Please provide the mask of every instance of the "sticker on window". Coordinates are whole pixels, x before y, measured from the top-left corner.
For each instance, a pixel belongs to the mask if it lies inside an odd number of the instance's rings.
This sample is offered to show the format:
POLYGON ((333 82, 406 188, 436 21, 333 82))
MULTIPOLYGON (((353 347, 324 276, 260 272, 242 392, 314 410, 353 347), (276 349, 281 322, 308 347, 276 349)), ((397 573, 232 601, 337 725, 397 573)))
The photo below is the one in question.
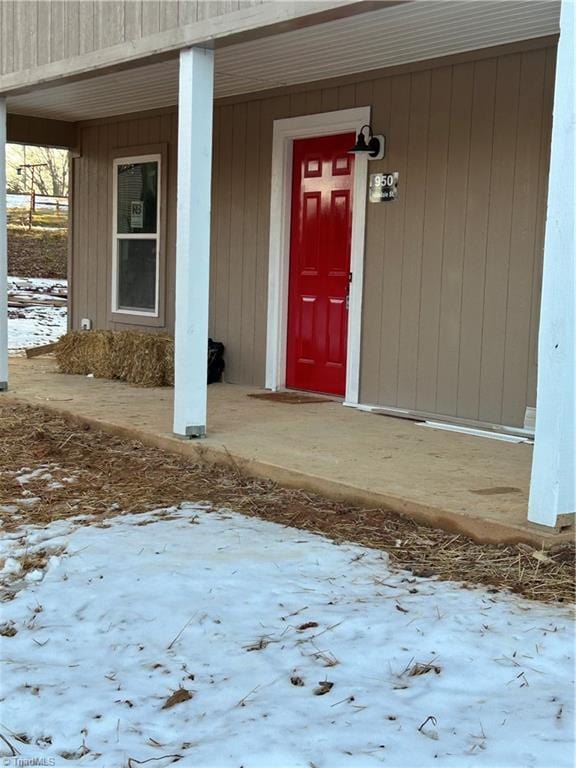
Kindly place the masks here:
POLYGON ((143 229, 143 223, 144 205, 142 201, 132 201, 131 206, 130 223, 131 229, 143 229))

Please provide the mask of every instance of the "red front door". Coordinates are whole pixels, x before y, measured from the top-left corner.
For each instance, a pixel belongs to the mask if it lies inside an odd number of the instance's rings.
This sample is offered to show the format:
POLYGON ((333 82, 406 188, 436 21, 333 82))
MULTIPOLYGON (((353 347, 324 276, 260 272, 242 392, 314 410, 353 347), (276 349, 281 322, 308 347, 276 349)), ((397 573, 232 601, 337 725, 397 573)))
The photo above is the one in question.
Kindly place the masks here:
POLYGON ((348 315, 347 298, 349 287, 352 213, 353 155, 347 153, 354 143, 355 137, 353 133, 294 141, 291 236, 286 383, 288 387, 338 395, 345 394, 348 315))

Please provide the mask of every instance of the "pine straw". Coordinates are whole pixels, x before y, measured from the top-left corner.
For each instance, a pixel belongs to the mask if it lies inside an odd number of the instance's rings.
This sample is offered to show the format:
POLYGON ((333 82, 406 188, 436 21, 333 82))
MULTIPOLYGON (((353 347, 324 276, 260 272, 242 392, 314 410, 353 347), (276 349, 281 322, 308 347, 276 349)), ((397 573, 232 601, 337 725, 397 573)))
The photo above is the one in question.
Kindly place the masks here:
MULTIPOLYGON (((62 487, 49 489, 46 479, 34 478, 23 487, 41 499, 33 506, 21 508, 17 517, 1 511, 4 530, 14 530, 24 523, 42 524, 80 514, 93 515, 87 523, 106 525, 105 519, 122 511, 132 513, 178 504, 183 501, 206 501, 263 519, 323 534, 338 542, 349 541, 388 552, 392 564, 423 576, 434 576, 466 583, 491 585, 495 590, 506 588, 532 599, 547 601, 572 601, 574 596, 574 546, 566 543, 543 554, 526 545, 498 546, 477 544, 464 537, 419 525, 401 515, 377 509, 365 509, 331 501, 302 491, 285 489, 272 482, 250 478, 239 465, 217 466, 205 463, 200 449, 195 460, 147 447, 138 442, 121 439, 62 418, 36 407, 0 404, 0 473, 15 473, 26 467, 32 470, 47 464, 58 466, 50 472, 55 479, 73 476, 77 480, 62 487)), ((22 488, 12 474, 2 474, 0 485, 0 505, 17 504, 22 498, 22 488)))

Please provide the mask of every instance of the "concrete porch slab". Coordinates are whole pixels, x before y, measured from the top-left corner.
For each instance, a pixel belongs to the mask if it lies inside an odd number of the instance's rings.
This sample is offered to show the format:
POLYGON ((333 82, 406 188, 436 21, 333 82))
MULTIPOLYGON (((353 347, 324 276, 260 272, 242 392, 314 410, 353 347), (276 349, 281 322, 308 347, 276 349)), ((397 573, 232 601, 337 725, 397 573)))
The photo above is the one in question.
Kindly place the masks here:
POLYGON ((418 427, 413 422, 353 410, 333 401, 298 405, 248 398, 257 389, 220 383, 209 387, 209 436, 201 441, 183 440, 172 435, 172 389, 163 388, 143 389, 120 382, 59 374, 53 357, 29 359, 17 357, 10 360, 10 391, 0 394, 1 402, 21 402, 45 407, 119 435, 173 452, 195 456, 200 448, 205 459, 224 463, 234 459, 247 473, 357 504, 402 512, 419 521, 488 543, 524 543, 547 547, 573 538, 573 531, 554 532, 531 526, 526 520, 532 446, 418 427))

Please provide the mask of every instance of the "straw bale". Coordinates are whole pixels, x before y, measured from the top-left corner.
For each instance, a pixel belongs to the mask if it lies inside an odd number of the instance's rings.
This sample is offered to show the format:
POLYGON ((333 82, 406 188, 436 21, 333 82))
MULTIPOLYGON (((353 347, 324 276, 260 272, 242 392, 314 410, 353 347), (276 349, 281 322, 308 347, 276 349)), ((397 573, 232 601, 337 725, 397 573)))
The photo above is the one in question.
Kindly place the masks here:
POLYGON ((56 350, 56 357, 60 371, 64 373, 86 375, 91 374, 99 378, 118 379, 136 385, 148 387, 173 385, 174 355, 174 343, 172 338, 166 334, 148 333, 133 331, 70 331, 59 341, 56 350))

